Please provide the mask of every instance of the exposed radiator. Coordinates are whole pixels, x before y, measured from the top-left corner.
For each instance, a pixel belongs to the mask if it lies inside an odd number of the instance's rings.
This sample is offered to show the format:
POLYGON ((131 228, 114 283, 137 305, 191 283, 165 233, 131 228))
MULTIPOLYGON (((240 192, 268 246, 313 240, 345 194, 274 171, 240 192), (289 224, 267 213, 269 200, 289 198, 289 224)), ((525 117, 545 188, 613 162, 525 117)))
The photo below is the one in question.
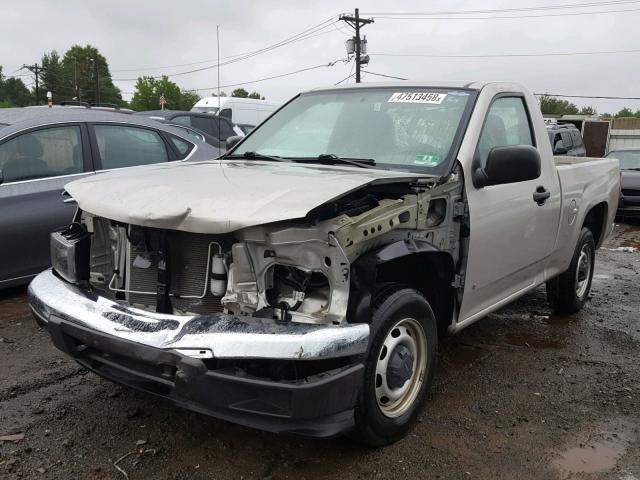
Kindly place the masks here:
MULTIPOLYGON (((205 282, 210 243, 221 241, 217 236, 174 231, 168 231, 168 245, 171 276, 171 303, 176 314, 187 313, 203 314, 221 312, 222 308, 219 297, 213 296, 205 282), (203 297, 201 298, 183 298, 185 297, 203 297)), ((146 254, 144 246, 128 243, 128 249, 126 260, 126 268, 127 274, 124 298, 130 305, 152 311, 156 310, 156 288, 158 276, 156 255, 146 254)), ((109 229, 110 221, 102 218, 94 218, 94 234, 92 239, 91 260, 92 284, 100 294, 112 299, 116 299, 116 293, 109 286, 114 267, 113 253, 116 241, 115 229, 109 229)), ((213 245, 213 252, 217 254, 217 247, 213 245)))

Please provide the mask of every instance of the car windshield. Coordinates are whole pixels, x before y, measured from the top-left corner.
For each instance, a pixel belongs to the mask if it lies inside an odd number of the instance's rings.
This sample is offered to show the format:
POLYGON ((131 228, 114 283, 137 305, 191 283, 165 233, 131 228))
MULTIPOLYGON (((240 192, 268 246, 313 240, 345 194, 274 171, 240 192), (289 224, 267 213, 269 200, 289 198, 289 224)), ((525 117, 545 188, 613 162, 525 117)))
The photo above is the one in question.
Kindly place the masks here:
POLYGON ((248 153, 290 159, 316 159, 320 156, 330 155, 337 158, 372 160, 376 166, 426 171, 425 173, 442 174, 446 171, 471 109, 476 92, 459 89, 393 87, 389 88, 373 88, 312 92, 300 95, 267 120, 231 153, 240 157, 248 153))
POLYGON ((190 110, 193 112, 205 113, 214 114, 219 110, 218 107, 199 107, 195 106, 190 110))
POLYGON ((640 169, 640 150, 632 150, 626 151, 623 150, 619 151, 612 151, 606 156, 610 158, 615 158, 619 159, 620 163, 620 170, 640 169))

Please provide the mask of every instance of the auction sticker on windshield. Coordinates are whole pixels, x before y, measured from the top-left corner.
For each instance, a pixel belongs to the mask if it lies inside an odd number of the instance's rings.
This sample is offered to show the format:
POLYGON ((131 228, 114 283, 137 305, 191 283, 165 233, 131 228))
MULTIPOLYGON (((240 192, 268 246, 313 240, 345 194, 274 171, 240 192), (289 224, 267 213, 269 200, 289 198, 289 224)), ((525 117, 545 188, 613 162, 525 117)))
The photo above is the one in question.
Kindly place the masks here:
POLYGON ((413 103, 436 104, 441 104, 448 94, 431 92, 396 92, 388 100, 389 103, 413 103))

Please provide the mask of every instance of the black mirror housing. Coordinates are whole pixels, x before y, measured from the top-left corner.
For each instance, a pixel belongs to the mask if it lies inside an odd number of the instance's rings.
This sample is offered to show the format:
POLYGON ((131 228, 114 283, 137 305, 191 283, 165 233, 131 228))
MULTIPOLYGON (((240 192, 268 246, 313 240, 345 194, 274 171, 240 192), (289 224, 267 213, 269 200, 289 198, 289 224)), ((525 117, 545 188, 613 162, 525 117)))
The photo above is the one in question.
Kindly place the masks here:
POLYGON ((477 189, 487 186, 520 182, 536 179, 541 175, 541 160, 539 152, 535 147, 526 145, 517 145, 515 146, 507 146, 495 147, 489 152, 485 168, 479 167, 474 170, 473 177, 473 182, 477 189))
POLYGON ((229 150, 239 143, 244 137, 240 136, 231 136, 226 139, 226 149, 229 150))

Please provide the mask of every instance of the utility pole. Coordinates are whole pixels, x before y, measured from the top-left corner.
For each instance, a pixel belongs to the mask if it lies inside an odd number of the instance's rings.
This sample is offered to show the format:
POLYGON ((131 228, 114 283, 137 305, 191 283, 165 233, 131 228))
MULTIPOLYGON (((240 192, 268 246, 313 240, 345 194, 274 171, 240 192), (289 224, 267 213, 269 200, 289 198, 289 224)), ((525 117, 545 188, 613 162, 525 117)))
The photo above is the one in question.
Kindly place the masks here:
POLYGON ((39 99, 40 101, 39 92, 39 76, 42 72, 44 68, 37 64, 31 65, 23 65, 20 69, 27 69, 32 72, 35 76, 35 95, 36 105, 39 105, 39 99))
POLYGON ((93 61, 94 69, 95 91, 94 100, 96 104, 100 104, 99 80, 98 73, 98 64, 97 59, 91 59, 92 63, 93 61))
MULTIPOLYGON (((359 17, 359 9, 356 7, 354 16, 341 15, 339 19, 346 22, 348 24, 355 30, 355 35, 354 39, 355 47, 356 82, 356 83, 360 83, 361 73, 360 75, 361 64, 368 64, 368 57, 362 57, 362 43, 360 37, 361 24, 363 26, 374 22, 374 19, 363 19, 359 17)), ((348 53, 350 53, 348 48, 348 53)))
POLYGON ((74 56, 74 85, 75 87, 76 99, 78 102, 81 101, 80 96, 78 83, 77 78, 77 60, 74 56))

